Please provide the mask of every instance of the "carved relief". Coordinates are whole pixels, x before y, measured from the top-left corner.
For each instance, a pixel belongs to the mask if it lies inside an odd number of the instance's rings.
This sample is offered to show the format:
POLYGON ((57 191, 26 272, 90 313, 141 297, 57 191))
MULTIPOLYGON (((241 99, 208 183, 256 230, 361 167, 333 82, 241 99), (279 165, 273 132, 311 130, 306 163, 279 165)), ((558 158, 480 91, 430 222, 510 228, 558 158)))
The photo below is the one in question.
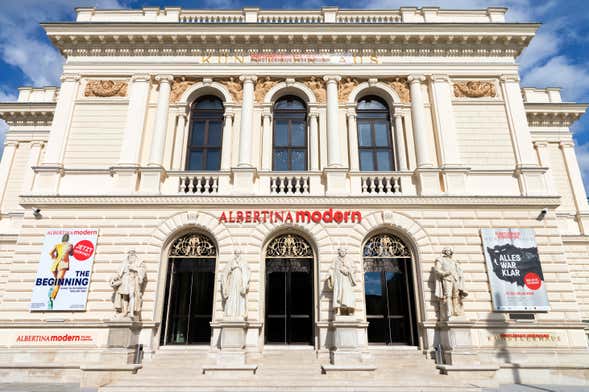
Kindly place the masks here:
POLYGON ((174 103, 178 102, 184 92, 191 86, 198 81, 194 79, 188 80, 185 78, 175 78, 172 83, 171 91, 170 96, 170 102, 174 103))
POLYGON ((317 99, 318 103, 326 103, 326 95, 325 82, 321 79, 313 76, 309 79, 301 81, 310 89, 311 89, 317 99))
POLYGON ((124 97, 127 95, 127 91, 128 83, 125 81, 101 80, 89 80, 86 85, 84 95, 86 97, 113 97, 115 96, 124 97))
POLYGON ((216 80, 225 86, 229 90, 235 102, 241 102, 242 98, 242 91, 243 87, 241 83, 238 78, 234 77, 228 77, 230 78, 216 80))
POLYGON ((409 103, 411 100, 409 84, 406 78, 396 78, 385 81, 386 85, 387 84, 396 91, 400 98, 402 103, 409 103))
POLYGON ((360 83, 356 78, 346 77, 338 82, 338 98, 339 102, 346 102, 350 93, 360 83))
POLYGON ((257 80, 255 87, 254 93, 256 102, 263 102, 265 96, 271 88, 278 84, 278 80, 272 80, 269 76, 257 80))
POLYGON ((496 88, 494 82, 484 81, 467 81, 465 82, 456 82, 453 84, 454 96, 457 97, 477 98, 486 97, 496 97, 496 88))

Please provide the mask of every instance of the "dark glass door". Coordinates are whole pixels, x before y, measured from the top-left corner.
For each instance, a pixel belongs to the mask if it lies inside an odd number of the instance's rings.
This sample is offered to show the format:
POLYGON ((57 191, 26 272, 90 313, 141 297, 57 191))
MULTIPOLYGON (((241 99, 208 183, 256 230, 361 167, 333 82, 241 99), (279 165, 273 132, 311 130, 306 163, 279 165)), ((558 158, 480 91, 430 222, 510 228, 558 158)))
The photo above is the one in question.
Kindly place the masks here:
POLYGON ((179 258, 170 260, 170 273, 171 277, 168 281, 166 291, 166 298, 164 319, 166 322, 162 336, 162 344, 209 344, 211 336, 211 327, 213 304, 215 259, 211 258, 179 258))
POLYGON ((265 335, 267 343, 286 344, 313 344, 313 264, 312 259, 266 259, 266 312, 265 335))
POLYGON ((367 268, 365 274, 365 294, 367 319, 369 323, 368 330, 368 339, 370 343, 399 344, 416 345, 415 338, 412 290, 411 269, 407 264, 408 260, 404 259, 397 260, 393 259, 372 261, 371 268, 367 268))

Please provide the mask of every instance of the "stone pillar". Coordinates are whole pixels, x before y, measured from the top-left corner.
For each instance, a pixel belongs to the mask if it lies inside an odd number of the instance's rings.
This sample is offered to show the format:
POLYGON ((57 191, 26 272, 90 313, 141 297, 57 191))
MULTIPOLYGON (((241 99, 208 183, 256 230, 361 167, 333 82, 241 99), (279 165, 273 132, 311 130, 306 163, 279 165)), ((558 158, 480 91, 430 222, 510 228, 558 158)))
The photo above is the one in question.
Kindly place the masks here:
POLYGON ((137 183, 137 168, 139 165, 139 156, 145 123, 151 76, 147 74, 139 74, 132 77, 129 93, 129 100, 126 124, 123 135, 119 160, 117 166, 113 167, 114 179, 114 192, 127 194, 135 191, 137 183))
POLYGON ((446 75, 434 75, 430 77, 433 101, 433 110, 438 136, 442 173, 446 194, 464 194, 466 191, 467 176, 468 172, 467 168, 461 165, 460 159, 457 148, 457 140, 452 101, 453 93, 449 77, 446 75))
POLYGON ((272 137, 272 115, 270 111, 262 113, 263 134, 262 135, 262 171, 272 171, 272 148, 273 144, 272 137))
POLYGON ((341 78, 338 76, 325 76, 324 79, 327 83, 327 131, 327 155, 328 167, 342 168, 340 134, 338 124, 338 90, 337 83, 341 78))
POLYGON ((420 195, 440 194, 439 175, 438 170, 433 168, 433 161, 430 155, 428 134, 427 134, 425 104, 422 91, 422 83, 425 79, 423 75, 411 75, 407 78, 410 84, 411 102, 411 109, 414 139, 416 154, 417 168, 415 172, 418 191, 420 195))
POLYGON ((188 120, 188 115, 184 113, 180 113, 176 115, 175 139, 174 142, 174 154, 173 159, 172 168, 176 170, 185 170, 186 164, 182 167, 182 161, 183 155, 187 150, 187 145, 186 124, 188 120))
POLYGON ((2 158, 0 164, 0 205, 4 205, 4 197, 7 185, 9 175, 13 164, 16 151, 19 146, 18 142, 12 141, 6 141, 4 145, 4 149, 2 154, 2 158))
POLYGON ((309 151, 310 171, 319 171, 319 128, 318 130, 319 113, 315 112, 309 112, 309 151))
POLYGON ((234 113, 226 110, 224 114, 224 123, 222 140, 221 161, 221 170, 226 171, 230 170, 231 166, 233 126, 234 113))
POLYGON ((514 148, 516 159, 516 172, 519 179, 520 189, 523 195, 542 195, 546 193, 546 185, 545 172, 539 167, 536 155, 533 148, 530 131, 528 125, 527 118, 517 74, 503 75, 501 78, 501 88, 505 101, 508 121, 513 139, 515 144, 514 148))
POLYGON ((394 133, 395 147, 395 152, 397 156, 397 171, 405 171, 408 169, 407 160, 407 155, 405 141, 403 123, 403 116, 399 113, 394 113, 394 133))
POLYGON ((156 114, 152 135, 151 146, 148 165, 152 169, 144 169, 142 174, 141 183, 141 191, 147 193, 159 193, 163 174, 164 176, 163 160, 169 112, 169 102, 171 87, 172 75, 159 75, 155 78, 159 83, 159 89, 156 114))
POLYGON ((589 234, 589 206, 579 166, 574 149, 574 143, 571 141, 567 142, 560 142, 560 146, 563 156, 564 161, 566 166, 570 184, 576 209, 577 217, 581 234, 585 235, 589 234))
POLYGON ((554 178, 553 180, 551 168, 552 166, 548 149, 548 142, 534 142, 534 146, 537 152, 539 161, 541 166, 548 168, 546 174, 547 186, 547 190, 550 195, 556 195, 557 193, 555 189, 554 178))
POLYGON ((44 159, 39 172, 39 182, 36 191, 41 194, 56 194, 58 191, 59 181, 63 172, 63 159, 72 117, 76 97, 79 87, 80 76, 75 74, 64 74, 61 78, 61 86, 59 92, 59 96, 54 110, 54 114, 46 148, 44 159))
POLYGON ((31 192, 34 183, 35 175, 35 171, 31 168, 38 165, 39 163, 41 152, 44 145, 44 141, 32 141, 30 144, 30 148, 29 157, 23 174, 23 178, 21 190, 21 194, 27 194, 31 192))
POLYGON ((348 111, 347 115, 348 125, 348 140, 349 150, 350 164, 349 162, 350 172, 359 171, 359 159, 358 140, 357 131, 356 112, 354 107, 348 111))
POLYGON ((247 168, 251 168, 253 167, 251 159, 253 117, 254 95, 254 83, 257 78, 256 76, 246 75, 239 78, 243 81, 242 100, 242 105, 240 129, 239 158, 238 167, 247 168))

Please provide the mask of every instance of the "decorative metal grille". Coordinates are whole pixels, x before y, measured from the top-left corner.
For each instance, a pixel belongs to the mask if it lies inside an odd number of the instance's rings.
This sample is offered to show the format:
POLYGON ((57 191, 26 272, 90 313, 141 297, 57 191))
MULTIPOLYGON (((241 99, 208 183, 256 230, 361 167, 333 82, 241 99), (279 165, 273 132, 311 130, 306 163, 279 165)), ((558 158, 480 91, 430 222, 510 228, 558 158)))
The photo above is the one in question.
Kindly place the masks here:
POLYGON ((397 237, 393 235, 382 233, 384 234, 379 234, 372 237, 368 240, 364 247, 363 254, 364 257, 375 258, 410 258, 411 256, 407 246, 397 237))
POLYGON ((313 257, 313 251, 310 245, 300 236, 292 234, 286 234, 277 237, 271 241, 266 250, 266 257, 271 258, 309 258, 313 257))
POLYGON ((195 233, 189 233, 175 240, 171 246, 169 256, 172 257, 184 257, 189 258, 208 257, 212 257, 216 256, 216 248, 212 241, 207 237, 203 235, 195 233))
POLYGON ((300 259, 271 259, 266 262, 266 274, 277 272, 301 272, 310 273, 312 269, 312 261, 308 259, 306 260, 298 258, 300 259))

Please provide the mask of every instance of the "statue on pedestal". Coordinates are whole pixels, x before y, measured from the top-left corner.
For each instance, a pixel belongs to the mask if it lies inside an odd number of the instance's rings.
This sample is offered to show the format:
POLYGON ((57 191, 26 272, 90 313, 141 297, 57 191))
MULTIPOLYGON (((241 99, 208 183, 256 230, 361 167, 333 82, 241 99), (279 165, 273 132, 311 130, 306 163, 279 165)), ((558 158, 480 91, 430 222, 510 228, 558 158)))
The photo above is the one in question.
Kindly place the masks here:
POLYGON ((336 315, 353 315, 355 308, 355 296, 352 288, 357 285, 354 278, 353 267, 350 262, 346 257, 347 253, 346 249, 342 248, 338 248, 338 254, 334 261, 330 271, 330 275, 328 279, 328 284, 329 288, 333 289, 333 305, 336 315))
POLYGON ((116 314, 115 318, 129 318, 135 320, 136 314, 140 313, 142 305, 142 296, 146 275, 144 263, 138 259, 135 250, 129 250, 127 256, 122 265, 118 273, 113 276, 110 281, 110 285, 114 291, 114 305, 116 314))
POLYGON ((234 257, 227 265, 223 274, 221 284, 221 288, 224 305, 224 314, 227 319, 232 320, 243 320, 247 319, 247 306, 246 295, 248 291, 251 274, 246 262, 241 259, 241 250, 236 249, 234 253, 234 257))
POLYGON ((454 316, 464 316, 463 300, 468 294, 464 289, 464 280, 463 271, 460 264, 457 260, 452 259, 453 251, 449 248, 442 249, 442 257, 436 259, 434 267, 435 281, 435 296, 439 302, 439 311, 441 320, 448 320, 454 316))

